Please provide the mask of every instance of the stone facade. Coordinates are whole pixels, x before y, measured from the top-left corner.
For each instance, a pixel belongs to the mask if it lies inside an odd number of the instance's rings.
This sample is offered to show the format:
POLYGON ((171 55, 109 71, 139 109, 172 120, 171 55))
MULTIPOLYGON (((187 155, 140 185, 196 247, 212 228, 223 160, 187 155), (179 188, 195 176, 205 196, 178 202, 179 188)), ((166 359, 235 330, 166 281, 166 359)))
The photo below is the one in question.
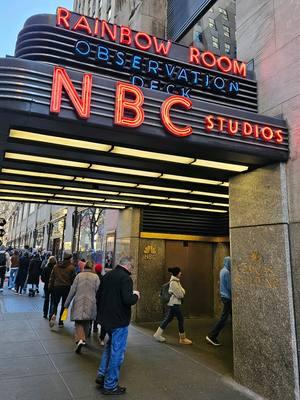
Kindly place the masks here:
POLYGON ((299 321, 300 299, 299 294, 300 280, 298 271, 300 267, 299 254, 300 222, 300 183, 299 179, 300 159, 299 154, 300 122, 299 118, 300 92, 299 43, 300 25, 300 2, 293 0, 271 0, 255 1, 239 0, 237 4, 237 35, 238 58, 247 61, 254 60, 255 71, 258 83, 259 103, 259 111, 267 115, 276 116, 282 115, 288 122, 290 133, 290 158, 287 165, 271 166, 233 179, 230 183, 231 242, 233 259, 234 297, 234 353, 235 375, 237 380, 268 399, 299 399, 299 378, 296 336, 300 334, 299 321), (241 207, 245 210, 242 214, 241 207))

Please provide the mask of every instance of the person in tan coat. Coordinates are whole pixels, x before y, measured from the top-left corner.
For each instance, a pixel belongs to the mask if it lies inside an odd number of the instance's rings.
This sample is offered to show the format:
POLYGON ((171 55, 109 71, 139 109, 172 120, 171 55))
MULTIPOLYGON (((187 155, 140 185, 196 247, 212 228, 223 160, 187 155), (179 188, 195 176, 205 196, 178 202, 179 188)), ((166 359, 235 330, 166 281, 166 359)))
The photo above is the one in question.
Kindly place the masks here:
POLYGON ((182 300, 185 295, 185 291, 180 282, 180 278, 182 274, 179 267, 174 267, 172 268, 168 268, 168 270, 172 275, 170 280, 169 289, 170 299, 168 303, 168 309, 165 317, 163 321, 157 330, 153 335, 156 340, 160 342, 165 342, 166 340, 162 335, 168 324, 176 317, 178 321, 179 335, 179 343, 187 345, 192 344, 192 341, 186 338, 184 326, 184 318, 181 309, 182 300))

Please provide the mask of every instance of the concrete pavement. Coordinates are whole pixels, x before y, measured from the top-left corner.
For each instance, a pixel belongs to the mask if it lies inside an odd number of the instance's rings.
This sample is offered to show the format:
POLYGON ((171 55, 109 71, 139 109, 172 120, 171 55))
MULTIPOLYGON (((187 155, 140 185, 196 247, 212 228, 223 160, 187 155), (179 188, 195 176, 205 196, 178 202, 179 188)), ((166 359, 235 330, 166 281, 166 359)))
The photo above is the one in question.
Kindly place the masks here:
MULTIPOLYGON (((6 289, 0 297, 0 400, 90 400, 104 398, 94 381, 101 354, 101 349, 95 336, 90 339, 88 348, 80 355, 74 354, 73 327, 72 322, 67 322, 65 328, 57 328, 49 329, 48 322, 42 318, 42 308, 43 300, 40 294, 33 299, 27 296, 17 296, 6 289)), ((201 362, 201 346, 196 345, 183 348, 172 337, 172 327, 169 332, 170 344, 165 345, 154 342, 152 338, 152 326, 146 325, 140 326, 131 326, 126 357, 121 373, 121 384, 127 386, 127 393, 123 398, 133 400, 244 400, 250 398, 234 385, 227 367, 213 368, 214 358, 212 363, 208 362, 207 366, 201 362), (220 373, 223 368, 226 376, 220 373)), ((208 347, 209 352, 216 350, 208 347)))

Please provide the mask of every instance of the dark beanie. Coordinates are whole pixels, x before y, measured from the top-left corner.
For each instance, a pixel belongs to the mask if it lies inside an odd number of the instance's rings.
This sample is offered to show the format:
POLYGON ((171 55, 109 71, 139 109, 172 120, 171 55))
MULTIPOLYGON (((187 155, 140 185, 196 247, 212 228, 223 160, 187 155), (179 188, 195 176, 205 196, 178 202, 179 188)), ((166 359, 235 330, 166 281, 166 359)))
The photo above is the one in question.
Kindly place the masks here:
POLYGON ((178 267, 171 267, 173 268, 168 268, 168 270, 173 276, 177 276, 181 271, 182 270, 178 267))

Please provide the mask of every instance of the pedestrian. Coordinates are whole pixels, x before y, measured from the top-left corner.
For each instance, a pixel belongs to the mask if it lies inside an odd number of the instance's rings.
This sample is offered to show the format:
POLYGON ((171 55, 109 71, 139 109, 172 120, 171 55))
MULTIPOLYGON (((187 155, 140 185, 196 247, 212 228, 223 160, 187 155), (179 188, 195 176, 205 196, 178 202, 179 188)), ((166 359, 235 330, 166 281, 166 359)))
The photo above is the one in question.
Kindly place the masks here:
POLYGON ((5 246, 1 244, 0 249, 0 292, 3 292, 3 288, 5 279, 6 272, 10 267, 10 258, 9 254, 6 250, 5 246))
POLYGON ((184 319, 181 308, 182 302, 185 295, 185 291, 180 282, 180 278, 182 274, 180 267, 171 267, 173 268, 168 268, 168 272, 172 273, 169 286, 170 301, 167 304, 168 308, 164 319, 153 336, 157 341, 162 342, 166 341, 165 337, 162 336, 163 332, 171 321, 176 317, 178 321, 179 337, 179 343, 181 344, 188 345, 192 344, 192 341, 186 338, 184 326, 184 319))
POLYGON ((73 299, 70 316, 71 321, 75 321, 75 338, 76 346, 75 353, 80 354, 82 346, 86 346, 86 338, 87 338, 91 323, 96 317, 97 313, 96 296, 100 283, 98 278, 94 271, 94 264, 90 261, 86 261, 84 270, 76 276, 72 285, 65 303, 65 308, 68 308, 73 299))
POLYGON ((24 288, 25 283, 27 279, 29 267, 30 260, 28 251, 25 251, 21 257, 20 256, 19 264, 19 268, 17 274, 15 283, 16 285, 16 290, 15 294, 23 295, 22 294, 22 292, 24 288))
POLYGON ((215 346, 219 346, 221 345, 217 338, 219 334, 224 327, 228 318, 228 317, 232 315, 232 311, 231 288, 231 257, 225 257, 223 267, 220 272, 220 292, 221 300, 223 304, 223 310, 220 318, 208 335, 206 337, 206 341, 211 344, 215 346))
POLYGON ((8 289, 10 289, 10 290, 15 288, 15 284, 16 276, 18 271, 20 258, 19 256, 19 252, 16 250, 15 249, 10 259, 11 263, 10 276, 9 275, 8 289))
MULTIPOLYGON (((101 282, 102 277, 102 273, 103 267, 101 263, 97 263, 95 266, 95 271, 98 277, 100 282, 101 282)), ((101 326, 99 338, 99 342, 101 346, 104 346, 104 341, 106 334, 106 332, 103 326, 101 326)), ((93 322, 93 331, 94 333, 98 333, 98 322, 99 321, 95 320, 93 322)))
POLYGON ((34 296, 35 292, 39 293, 39 282, 41 271, 41 266, 42 262, 39 254, 35 252, 29 264, 29 270, 27 284, 31 284, 33 286, 32 287, 31 291, 34 296))
POLYGON ((118 385, 119 380, 120 368, 124 358, 127 343, 128 329, 131 317, 131 307, 140 299, 140 294, 137 290, 133 291, 133 282, 130 276, 133 268, 133 261, 132 257, 123 256, 120 260, 119 264, 102 278, 100 289, 97 295, 98 299, 97 303, 98 307, 97 319, 107 332, 109 339, 105 346, 95 382, 101 386, 103 395, 120 395, 126 393, 126 388, 118 385))
POLYGON ((52 329, 55 323, 58 306, 61 300, 61 308, 58 326, 63 328, 64 324, 61 318, 62 314, 64 310, 64 303, 67 298, 72 284, 75 278, 75 269, 72 263, 72 254, 66 250, 63 255, 63 261, 56 264, 54 267, 50 276, 48 288, 51 294, 52 303, 50 312, 49 325, 52 329))
POLYGON ((50 299, 51 294, 50 294, 48 286, 49 284, 50 276, 54 267, 57 263, 57 261, 55 257, 54 256, 50 256, 48 260, 47 265, 42 270, 41 275, 41 279, 43 283, 44 281, 44 296, 45 294, 43 309, 43 317, 48 320, 49 314, 48 316, 50 299))

